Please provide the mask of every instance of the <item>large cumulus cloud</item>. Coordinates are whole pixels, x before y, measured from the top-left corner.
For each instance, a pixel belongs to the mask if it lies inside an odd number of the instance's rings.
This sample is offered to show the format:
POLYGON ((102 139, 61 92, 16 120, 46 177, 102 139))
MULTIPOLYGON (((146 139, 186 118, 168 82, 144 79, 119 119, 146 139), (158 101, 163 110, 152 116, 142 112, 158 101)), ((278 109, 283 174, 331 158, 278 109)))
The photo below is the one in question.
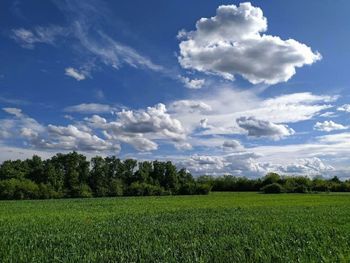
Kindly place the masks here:
POLYGON ((313 52, 310 47, 293 39, 283 40, 277 36, 262 34, 267 31, 267 19, 265 18, 261 9, 253 6, 249 3, 242 3, 238 6, 234 5, 225 5, 219 6, 214 17, 208 18, 202 18, 196 22, 196 31, 185 32, 184 30, 180 31, 178 37, 182 40, 179 46, 180 52, 178 59, 182 67, 186 69, 193 69, 202 72, 220 75, 227 79, 234 79, 234 75, 238 74, 249 81, 254 84, 260 83, 273 84, 289 80, 296 73, 296 68, 311 64, 321 59, 321 55, 317 52, 313 52))

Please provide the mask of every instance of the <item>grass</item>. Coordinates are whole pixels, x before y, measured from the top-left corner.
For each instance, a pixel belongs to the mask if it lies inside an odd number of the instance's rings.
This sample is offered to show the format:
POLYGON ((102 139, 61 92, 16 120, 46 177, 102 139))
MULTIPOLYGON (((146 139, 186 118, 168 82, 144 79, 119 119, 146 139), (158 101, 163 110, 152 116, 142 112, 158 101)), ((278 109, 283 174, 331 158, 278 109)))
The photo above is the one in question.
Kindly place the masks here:
POLYGON ((294 194, 268 195, 253 193, 213 193, 207 196, 129 197, 115 198, 20 201, 0 201, 0 262, 350 262, 350 194, 294 194))

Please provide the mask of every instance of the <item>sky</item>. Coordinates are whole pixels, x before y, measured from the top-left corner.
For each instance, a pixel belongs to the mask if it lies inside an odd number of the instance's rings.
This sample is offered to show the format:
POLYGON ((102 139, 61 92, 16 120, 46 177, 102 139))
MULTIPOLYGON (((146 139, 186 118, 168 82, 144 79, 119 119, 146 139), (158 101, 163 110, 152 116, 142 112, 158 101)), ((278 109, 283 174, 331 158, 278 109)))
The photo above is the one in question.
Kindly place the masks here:
POLYGON ((0 8, 0 160, 29 158, 34 154, 47 158, 59 152, 78 151, 90 157, 97 155, 115 155, 122 159, 133 158, 140 160, 171 160, 179 167, 185 167, 195 175, 216 175, 229 174, 254 178, 273 172, 289 175, 297 175, 350 178, 350 94, 349 90, 350 46, 349 16, 350 2, 345 0, 275 1, 170 1, 152 0, 148 1, 58 0, 43 1, 35 0, 1 0, 0 8))

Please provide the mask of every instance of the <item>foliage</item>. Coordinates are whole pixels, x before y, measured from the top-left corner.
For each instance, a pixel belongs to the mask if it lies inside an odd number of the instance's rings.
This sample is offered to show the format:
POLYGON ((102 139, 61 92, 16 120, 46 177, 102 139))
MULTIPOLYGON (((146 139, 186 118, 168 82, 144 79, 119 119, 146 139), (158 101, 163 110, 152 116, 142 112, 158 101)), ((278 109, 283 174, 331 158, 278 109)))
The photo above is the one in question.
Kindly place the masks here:
POLYGON ((49 159, 43 161, 40 157, 36 156, 26 160, 6 161, 0 166, 0 199, 42 199, 67 197, 71 198, 82 197, 96 197, 132 195, 138 196, 155 195, 200 194, 208 194, 212 186, 210 185, 199 183, 184 169, 177 170, 176 166, 169 161, 166 162, 156 161, 151 162, 147 161, 141 162, 131 159, 127 159, 123 161, 115 157, 105 157, 97 156, 88 161, 85 156, 76 152, 65 154, 58 154, 49 159))
POLYGON ((282 186, 284 192, 291 193, 323 192, 350 192, 350 180, 342 181, 337 177, 334 177, 330 179, 326 179, 319 177, 315 177, 314 179, 304 176, 282 176, 276 173, 268 173, 264 178, 250 179, 243 177, 236 177, 231 175, 227 175, 216 177, 209 176, 207 175, 198 177, 197 182, 208 184, 212 187, 212 191, 260 191, 264 186, 272 184, 278 184, 282 186))
POLYGON ((138 162, 132 159, 120 160, 114 156, 106 157, 96 156, 89 161, 85 156, 76 152, 65 154, 57 154, 50 159, 44 160, 37 156, 24 160, 5 161, 0 166, 0 199, 39 199, 58 198, 97 197, 167 195, 184 195, 207 194, 211 191, 261 191, 266 186, 273 184, 277 191, 276 183, 282 187, 283 192, 292 193, 323 192, 350 192, 350 181, 342 181, 337 177, 326 179, 319 177, 312 179, 305 176, 282 176, 276 173, 268 173, 265 177, 253 179, 228 175, 216 177, 206 175, 195 178, 184 168, 179 170, 171 161, 146 161, 138 162))
POLYGON ((272 183, 267 185, 266 185, 261 188, 261 191, 264 193, 280 193, 284 192, 284 190, 282 186, 280 184, 276 183, 272 183))

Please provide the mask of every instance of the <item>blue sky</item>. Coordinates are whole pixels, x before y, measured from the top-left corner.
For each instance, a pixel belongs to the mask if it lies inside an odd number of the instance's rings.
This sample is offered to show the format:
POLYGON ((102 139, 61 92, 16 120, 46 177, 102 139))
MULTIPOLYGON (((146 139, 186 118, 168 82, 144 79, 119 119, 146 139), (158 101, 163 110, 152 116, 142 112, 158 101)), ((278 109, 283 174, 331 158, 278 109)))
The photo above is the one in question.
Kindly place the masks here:
POLYGON ((79 151, 89 156, 100 155, 116 155, 122 158, 173 160, 178 166, 186 166, 193 174, 231 174, 256 177, 273 170, 285 174, 298 174, 349 177, 349 127, 350 101, 348 89, 348 72, 350 61, 348 22, 349 1, 254 1, 250 2, 228 1, 172 1, 106 1, 98 0, 76 1, 4 1, 0 3, 0 134, 1 160, 31 157, 34 153, 46 158, 58 152, 79 151))

